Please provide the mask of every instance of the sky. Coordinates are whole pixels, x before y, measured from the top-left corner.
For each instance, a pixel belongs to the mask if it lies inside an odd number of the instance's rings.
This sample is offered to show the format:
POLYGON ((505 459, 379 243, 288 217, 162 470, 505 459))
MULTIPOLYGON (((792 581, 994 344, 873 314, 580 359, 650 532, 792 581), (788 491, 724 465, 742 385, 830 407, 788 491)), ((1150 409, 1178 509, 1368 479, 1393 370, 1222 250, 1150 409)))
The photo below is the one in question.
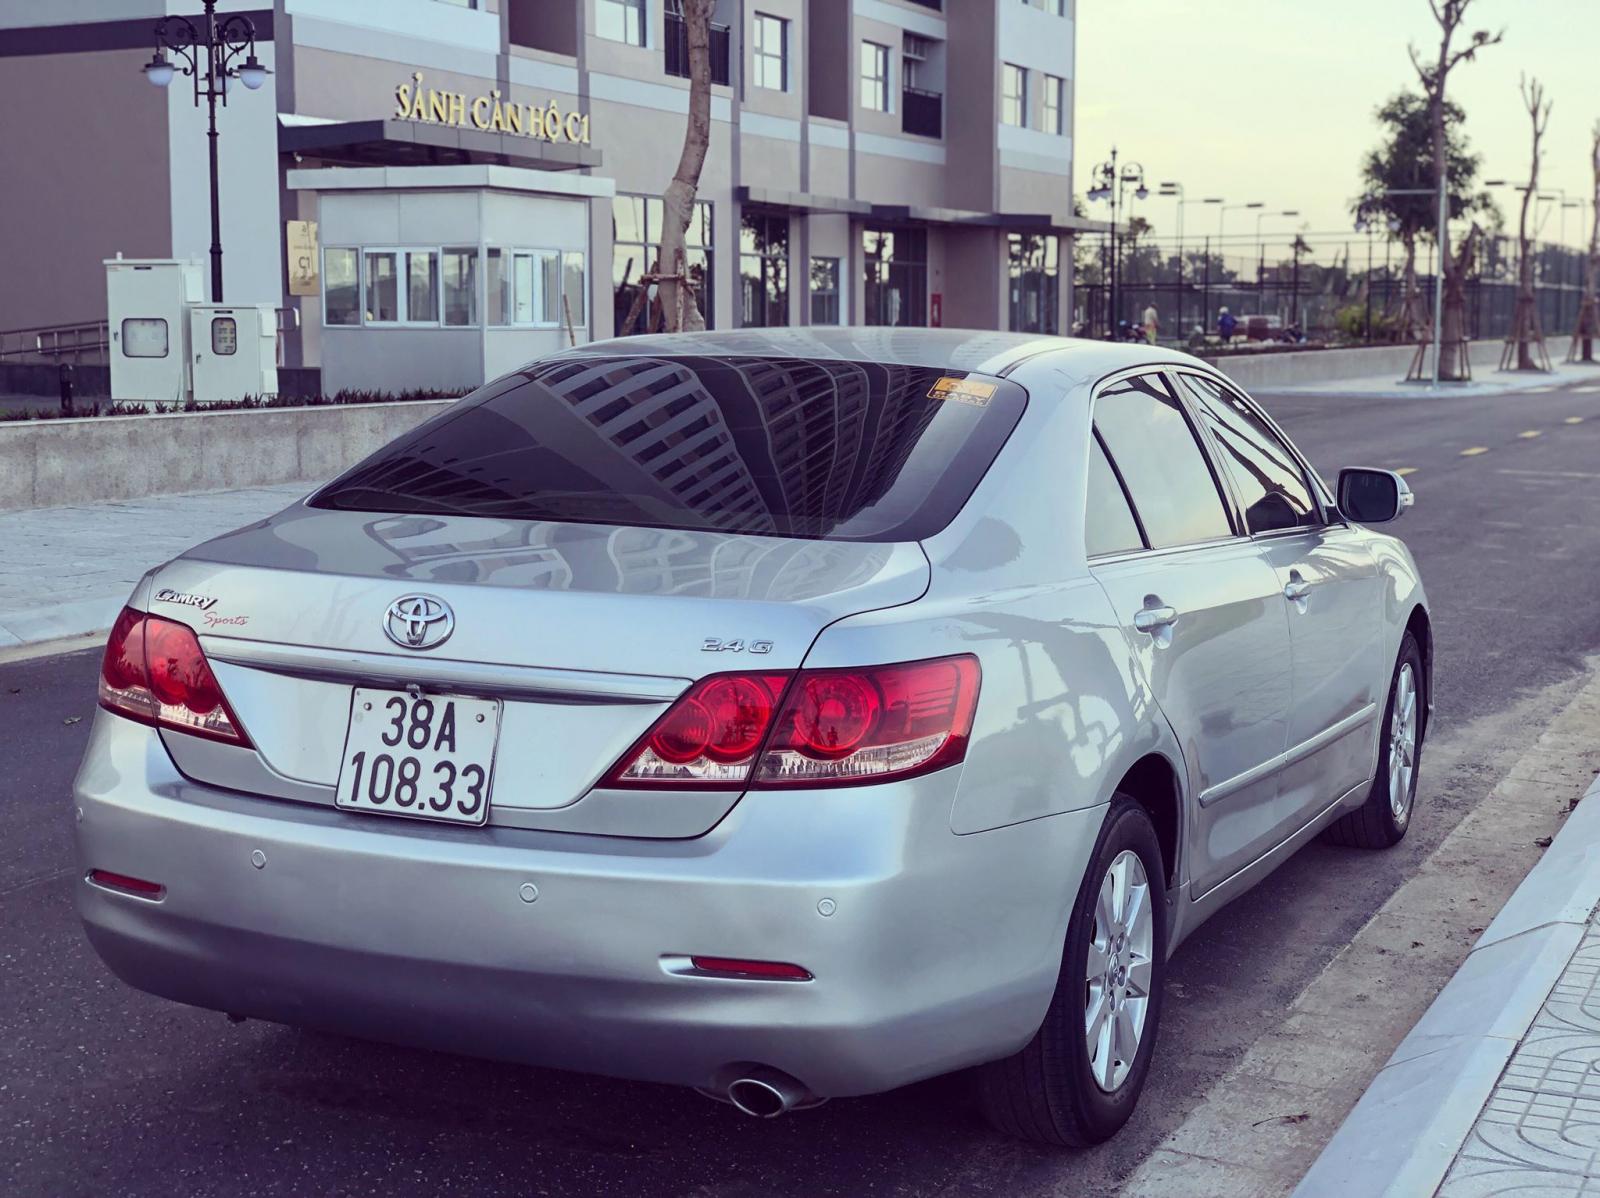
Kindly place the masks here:
MULTIPOLYGON (((1095 167, 1117 146, 1120 158, 1140 161, 1150 182, 1180 180, 1189 199, 1220 195, 1230 204, 1261 200, 1265 211, 1299 210, 1301 217, 1266 217, 1262 231, 1349 231, 1349 201, 1359 193, 1360 160, 1378 142, 1374 110, 1394 92, 1418 82, 1407 55, 1408 39, 1429 57, 1437 56, 1438 34, 1426 0, 1077 0, 1075 188, 1081 196, 1095 167)), ((1466 27, 1504 30, 1504 40, 1452 71, 1448 94, 1466 110, 1466 133, 1483 159, 1480 178, 1527 183, 1532 128, 1517 88, 1522 72, 1541 78, 1554 105, 1544 145, 1540 190, 1564 188, 1570 201, 1593 195, 1588 160, 1591 132, 1600 108, 1600 0, 1472 0, 1466 27)), ((1164 238, 1176 234, 1175 201, 1152 197, 1135 208, 1164 238)), ((1217 233, 1218 208, 1191 203, 1184 211, 1185 238, 1217 233)), ((1587 242, 1589 209, 1567 209, 1565 239, 1575 245, 1587 242)), ((1241 210, 1226 215, 1229 236, 1255 232, 1257 212, 1241 210)), ((1520 193, 1500 187, 1493 191, 1514 232, 1520 193)), ((1542 237, 1558 240, 1561 213, 1549 203, 1542 237)), ((1088 214, 1105 220, 1108 206, 1096 202, 1088 214)))

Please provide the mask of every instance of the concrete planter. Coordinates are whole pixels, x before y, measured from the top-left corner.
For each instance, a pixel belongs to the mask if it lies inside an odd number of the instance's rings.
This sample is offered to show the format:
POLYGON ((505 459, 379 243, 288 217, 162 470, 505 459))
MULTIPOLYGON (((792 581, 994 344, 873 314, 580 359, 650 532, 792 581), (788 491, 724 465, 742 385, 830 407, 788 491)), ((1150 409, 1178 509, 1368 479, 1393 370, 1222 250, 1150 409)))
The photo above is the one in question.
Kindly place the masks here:
POLYGON ((60 506, 93 501, 130 499, 159 494, 257 486, 331 477, 455 401, 444 400, 29 421, 0 423, 0 511, 60 506))

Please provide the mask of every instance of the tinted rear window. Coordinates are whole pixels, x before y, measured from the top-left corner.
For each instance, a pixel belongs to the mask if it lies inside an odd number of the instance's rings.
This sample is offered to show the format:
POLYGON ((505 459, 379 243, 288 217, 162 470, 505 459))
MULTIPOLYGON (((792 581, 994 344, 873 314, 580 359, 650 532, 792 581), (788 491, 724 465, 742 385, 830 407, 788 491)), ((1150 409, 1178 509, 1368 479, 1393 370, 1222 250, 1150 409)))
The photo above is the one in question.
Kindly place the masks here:
POLYGON ((869 363, 750 357, 599 357, 552 360, 488 386, 351 469, 311 499, 316 508, 610 524, 863 541, 920 540, 942 529, 965 503, 1022 415, 1026 394, 1013 382, 956 371, 869 363))

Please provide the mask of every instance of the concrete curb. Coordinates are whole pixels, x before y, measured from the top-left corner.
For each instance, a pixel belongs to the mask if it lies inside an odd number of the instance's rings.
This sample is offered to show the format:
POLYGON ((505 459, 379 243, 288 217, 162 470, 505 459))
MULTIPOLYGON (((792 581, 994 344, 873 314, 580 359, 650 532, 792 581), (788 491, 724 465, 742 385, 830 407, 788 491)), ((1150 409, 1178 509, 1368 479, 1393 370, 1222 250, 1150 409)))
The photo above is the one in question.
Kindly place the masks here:
POLYGON ((1295 1198, 1345 1198, 1350 1195, 1414 1198, 1435 1193, 1512 1056, 1583 937, 1590 916, 1600 899, 1600 779, 1596 779, 1547 849, 1473 947, 1465 961, 1385 1064, 1294 1191, 1295 1198))

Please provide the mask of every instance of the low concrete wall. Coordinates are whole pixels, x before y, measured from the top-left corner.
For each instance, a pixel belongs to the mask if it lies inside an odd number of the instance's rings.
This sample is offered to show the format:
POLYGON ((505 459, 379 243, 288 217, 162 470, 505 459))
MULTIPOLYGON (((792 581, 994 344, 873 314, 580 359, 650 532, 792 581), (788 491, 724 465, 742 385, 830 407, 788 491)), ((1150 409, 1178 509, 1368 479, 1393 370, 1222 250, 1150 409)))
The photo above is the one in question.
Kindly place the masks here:
POLYGON ((331 477, 455 401, 428 401, 9 422, 0 423, 0 511, 59 506, 91 501, 129 499, 158 494, 266 485, 331 477))
MULTIPOLYGON (((1291 350, 1214 357, 1202 354, 1244 389, 1336 382, 1349 379, 1388 378, 1403 379, 1416 352, 1415 345, 1318 350, 1291 350)), ((1497 369, 1504 342, 1499 338, 1471 342, 1471 364, 1476 375, 1497 369)), ((1559 363, 1568 350, 1569 337, 1561 336, 1546 339, 1552 363, 1559 363)))

